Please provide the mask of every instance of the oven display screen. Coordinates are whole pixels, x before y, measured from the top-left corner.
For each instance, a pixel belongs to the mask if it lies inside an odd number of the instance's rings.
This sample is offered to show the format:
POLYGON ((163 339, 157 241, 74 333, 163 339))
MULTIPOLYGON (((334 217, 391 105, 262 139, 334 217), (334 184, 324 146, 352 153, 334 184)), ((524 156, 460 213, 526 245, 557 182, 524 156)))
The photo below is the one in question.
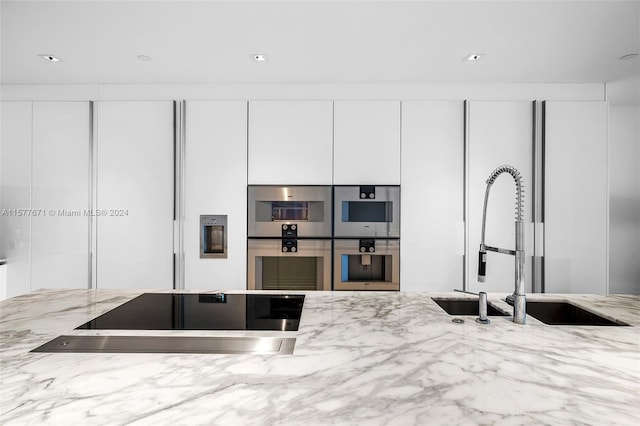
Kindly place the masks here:
POLYGON ((342 222, 393 222, 392 209, 393 203, 391 202, 367 201, 342 201, 342 222))

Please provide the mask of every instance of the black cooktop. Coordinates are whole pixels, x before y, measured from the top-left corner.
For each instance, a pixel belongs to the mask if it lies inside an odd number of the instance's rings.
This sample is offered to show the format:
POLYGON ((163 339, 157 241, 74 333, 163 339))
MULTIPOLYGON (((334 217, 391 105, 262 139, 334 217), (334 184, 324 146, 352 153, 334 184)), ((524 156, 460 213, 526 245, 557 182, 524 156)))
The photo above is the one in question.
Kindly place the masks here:
POLYGON ((298 330, 305 295, 237 294, 153 293, 145 293, 80 326, 76 329, 178 330, 265 330, 294 331, 298 330))

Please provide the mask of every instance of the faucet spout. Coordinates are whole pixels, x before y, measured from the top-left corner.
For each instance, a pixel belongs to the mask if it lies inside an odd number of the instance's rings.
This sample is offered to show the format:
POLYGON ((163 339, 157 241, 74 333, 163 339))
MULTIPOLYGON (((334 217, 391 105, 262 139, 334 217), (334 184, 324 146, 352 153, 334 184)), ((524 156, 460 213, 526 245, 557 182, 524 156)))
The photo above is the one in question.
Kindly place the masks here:
POLYGON ((487 184, 484 201, 478 271, 478 282, 485 282, 486 276, 486 270, 487 252, 491 251, 515 256, 515 286, 513 295, 514 301, 514 311, 513 322, 520 324, 525 324, 526 318, 526 303, 524 269, 525 260, 524 245, 524 224, 523 220, 524 202, 524 193, 521 173, 514 167, 509 165, 504 165, 495 169, 486 181, 487 184), (488 246, 485 243, 485 234, 487 207, 489 195, 491 187, 497 178, 504 173, 509 173, 514 179, 516 186, 516 204, 515 227, 515 250, 511 250, 488 246))

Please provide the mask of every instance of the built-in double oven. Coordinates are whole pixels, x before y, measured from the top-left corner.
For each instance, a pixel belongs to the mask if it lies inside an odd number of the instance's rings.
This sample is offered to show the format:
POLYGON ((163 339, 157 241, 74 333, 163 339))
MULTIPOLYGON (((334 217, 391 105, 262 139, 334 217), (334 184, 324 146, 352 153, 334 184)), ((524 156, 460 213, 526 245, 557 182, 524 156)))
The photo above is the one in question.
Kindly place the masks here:
POLYGON ((400 186, 335 186, 334 191, 334 246, 333 250, 334 290, 399 290, 400 222, 400 186))
POLYGON ((248 216, 247 271, 248 289, 269 290, 332 290, 332 255, 332 186, 248 186, 248 216))
POLYGON ((247 261, 248 289, 277 290, 399 290, 400 186, 281 186, 257 185, 248 187, 248 226, 247 261))

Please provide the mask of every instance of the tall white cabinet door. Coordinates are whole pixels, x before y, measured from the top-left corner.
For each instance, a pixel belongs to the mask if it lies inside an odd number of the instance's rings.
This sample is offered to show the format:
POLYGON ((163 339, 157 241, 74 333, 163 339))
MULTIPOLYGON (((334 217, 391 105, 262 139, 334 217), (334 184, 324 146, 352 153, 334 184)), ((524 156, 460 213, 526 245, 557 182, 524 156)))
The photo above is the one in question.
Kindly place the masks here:
POLYGON ((332 101, 250 101, 249 105, 248 164, 248 184, 277 184, 330 185, 332 181, 333 105, 332 101))
POLYGON ((97 139, 96 208, 100 215, 97 220, 96 288, 173 288, 174 149, 173 136, 173 111, 171 102, 97 102, 97 139))
POLYGON ((608 107, 606 102, 545 102, 545 154, 544 251, 545 292, 562 293, 590 293, 607 294, 608 202, 607 137, 607 123, 608 107))
POLYGON ((334 101, 334 184, 339 185, 369 184, 376 185, 400 185, 400 101, 334 101))
POLYGON ((0 210, 5 211, 0 217, 0 257, 7 258, 6 273, 7 288, 6 293, 7 297, 12 297, 30 292, 30 263, 31 217, 18 212, 30 209, 31 159, 32 102, 1 102, 0 129, 0 210))
MULTIPOLYGON (((515 257, 491 252, 487 254, 486 283, 477 283, 478 259, 486 181, 494 169, 505 164, 513 166, 522 174, 525 191, 525 207, 524 211, 525 233, 525 285, 527 293, 531 291, 531 270, 533 250, 532 237, 532 209, 531 200, 533 149, 533 103, 526 101, 487 102, 479 101, 469 103, 467 122, 468 140, 468 187, 468 239, 467 264, 468 284, 467 289, 473 292, 513 292, 515 288, 515 257)), ((515 216, 516 184, 510 174, 504 173, 497 178, 490 191, 487 211, 485 243, 490 246, 515 250, 515 216)))
POLYGON ((402 182, 401 191, 402 203, 401 216, 402 232, 401 245, 400 290, 405 291, 450 291, 462 288, 463 276, 464 230, 463 224, 464 166, 464 102, 446 101, 403 101, 402 106, 402 182))
POLYGON ((246 289, 247 185, 247 167, 246 163, 247 147, 247 101, 187 101, 186 106, 185 179, 185 211, 184 240, 185 262, 185 287, 189 289, 246 289), (200 258, 200 215, 227 215, 227 258, 200 258))
POLYGON ((87 214, 90 204, 89 196, 90 132, 90 110, 88 102, 34 102, 33 107, 32 205, 33 209, 45 211, 46 215, 32 216, 32 248, 31 285, 32 289, 45 288, 88 288, 90 284, 89 269, 89 218, 87 214))

